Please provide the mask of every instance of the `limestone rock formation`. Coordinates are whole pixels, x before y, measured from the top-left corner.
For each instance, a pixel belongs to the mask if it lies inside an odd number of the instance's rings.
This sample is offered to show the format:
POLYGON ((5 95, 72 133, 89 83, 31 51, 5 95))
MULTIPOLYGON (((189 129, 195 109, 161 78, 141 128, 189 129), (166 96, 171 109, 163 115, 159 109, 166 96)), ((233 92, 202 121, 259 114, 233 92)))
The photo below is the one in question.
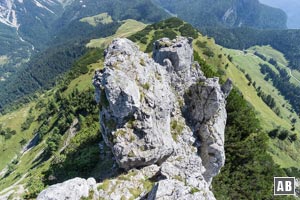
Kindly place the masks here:
MULTIPOLYGON (((195 199, 216 199, 210 189, 212 178, 217 175, 225 162, 224 143, 224 133, 227 116, 225 107, 227 98, 232 86, 230 79, 221 87, 218 78, 206 78, 201 71, 199 64, 193 60, 192 38, 177 37, 173 40, 162 38, 154 43, 153 58, 139 50, 138 46, 127 39, 115 39, 105 52, 105 59, 104 68, 96 71, 92 82, 95 87, 95 98, 100 108, 100 122, 102 135, 106 144, 111 150, 119 167, 124 169, 126 173, 98 184, 98 191, 94 192, 94 198, 111 199, 146 199, 150 200, 195 199)), ((80 196, 87 196, 89 189, 88 184, 82 179, 79 184, 75 180, 51 187, 39 195, 40 199, 51 199, 51 195, 61 193, 59 187, 69 190, 67 195, 75 195, 74 199, 80 196), (82 188, 79 196, 75 188, 82 188)))
POLYGON ((197 199, 201 196, 208 199, 215 199, 209 188, 212 178, 218 174, 225 161, 224 144, 224 132, 226 121, 225 99, 231 90, 231 80, 227 81, 224 86, 220 86, 218 78, 205 78, 198 63, 194 62, 193 57, 192 38, 177 37, 174 41, 164 37, 154 43, 153 59, 146 54, 139 51, 137 45, 126 39, 115 39, 106 51, 104 69, 96 72, 93 81, 96 91, 96 100, 101 105, 100 122, 103 136, 107 144, 112 150, 120 167, 126 170, 153 165, 158 166, 157 176, 161 177, 148 195, 148 199, 197 199))
POLYGON ((98 190, 97 192, 96 182, 94 178, 90 178, 87 180, 80 178, 75 178, 62 183, 58 184, 50 186, 50 187, 43 191, 38 195, 37 200, 62 200, 66 199, 79 200, 90 197, 96 199, 99 197, 98 190))
POLYGON ((174 141, 170 140, 171 136, 170 126, 165 126, 171 122, 171 113, 175 101, 175 97, 171 90, 170 85, 161 83, 167 83, 167 73, 160 65, 156 63, 145 54, 139 51, 136 45, 125 39, 120 39, 113 42, 106 51, 105 68, 101 71, 97 71, 95 76, 94 83, 96 90, 96 99, 101 105, 100 121, 103 136, 108 146, 110 146, 121 168, 128 169, 135 167, 140 167, 162 162, 170 156, 174 150, 174 141))

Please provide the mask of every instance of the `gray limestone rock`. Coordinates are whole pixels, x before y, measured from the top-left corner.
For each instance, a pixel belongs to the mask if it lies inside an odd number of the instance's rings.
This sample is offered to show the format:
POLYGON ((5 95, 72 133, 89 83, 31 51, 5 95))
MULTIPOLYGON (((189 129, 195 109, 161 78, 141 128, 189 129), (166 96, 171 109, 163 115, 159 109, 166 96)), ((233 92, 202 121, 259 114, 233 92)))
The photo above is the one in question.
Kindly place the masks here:
POLYGON ((176 180, 162 180, 157 183, 149 194, 147 200, 199 200, 203 199, 208 200, 213 200, 215 199, 213 193, 207 189, 206 191, 197 189, 199 188, 186 186, 184 182, 176 180))
POLYGON ((94 178, 90 178, 86 180, 81 178, 75 178, 62 183, 53 185, 48 188, 44 190, 38 195, 37 200, 62 200, 66 199, 79 200, 83 198, 91 197, 91 199, 98 199, 99 195, 98 190, 97 192, 96 182, 94 178))
POLYGON ((173 40, 167 38, 163 38, 159 40, 154 43, 153 55, 153 59, 158 63, 165 67, 168 72, 168 76, 170 77, 170 82, 173 88, 175 88, 177 92, 181 95, 183 95, 185 89, 186 89, 192 84, 199 80, 205 80, 205 79, 198 63, 194 61, 192 44, 193 38, 178 37, 173 40))
POLYGON ((226 121, 225 99, 233 86, 229 79, 222 87, 218 78, 206 78, 201 71, 199 64, 193 60, 192 38, 177 37, 173 40, 162 38, 154 43, 153 59, 149 58, 147 54, 140 52, 135 44, 126 39, 115 39, 106 51, 105 66, 104 70, 96 71, 93 81, 96 91, 96 100, 101 104, 100 121, 103 136, 106 142, 112 149, 117 161, 121 167, 127 170, 138 167, 143 167, 155 164, 160 166, 158 173, 162 180, 158 180, 156 185, 148 195, 148 199, 196 199, 200 197, 208 199, 215 199, 209 188, 213 177, 218 174, 225 161, 224 144, 224 133, 226 121))
POLYGON ((103 136, 106 142, 111 148, 121 168, 128 170, 134 167, 140 167, 162 162, 170 156, 173 152, 174 140, 170 140, 171 136, 170 126, 165 125, 170 124, 171 116, 171 112, 175 101, 175 97, 168 82, 167 73, 165 69, 151 59, 147 54, 140 52, 135 44, 126 39, 115 39, 106 51, 105 66, 104 70, 96 72, 93 83, 96 88, 96 99, 102 106, 100 117, 100 122, 103 136))
POLYGON ((164 65, 164 61, 165 63, 167 58, 173 67, 173 70, 177 72, 180 71, 185 71, 188 67, 189 69, 193 62, 193 52, 192 43, 193 39, 189 38, 179 37, 177 39, 171 40, 168 38, 163 38, 159 40, 158 40, 154 43, 153 58, 155 61, 161 65, 164 65))
MULTIPOLYGON (((111 149, 116 161, 121 168, 125 169, 126 173, 98 184, 98 191, 93 194, 102 199, 126 199, 171 200, 216 199, 210 189, 213 177, 217 175, 225 162, 224 141, 224 133, 227 116, 225 107, 226 99, 232 89, 232 83, 230 79, 221 87, 218 78, 206 78, 203 74, 199 65, 193 58, 192 38, 177 37, 174 41, 164 38, 154 42, 153 58, 140 51, 137 45, 127 39, 115 39, 105 52, 105 60, 104 69, 96 71, 93 80, 95 88, 95 98, 100 107, 100 119, 101 131, 105 142, 111 149)), ((50 187, 39 195, 40 199, 50 199, 55 196, 66 197, 73 199, 87 196, 90 190, 95 191, 95 184, 81 179, 74 180, 50 187)))

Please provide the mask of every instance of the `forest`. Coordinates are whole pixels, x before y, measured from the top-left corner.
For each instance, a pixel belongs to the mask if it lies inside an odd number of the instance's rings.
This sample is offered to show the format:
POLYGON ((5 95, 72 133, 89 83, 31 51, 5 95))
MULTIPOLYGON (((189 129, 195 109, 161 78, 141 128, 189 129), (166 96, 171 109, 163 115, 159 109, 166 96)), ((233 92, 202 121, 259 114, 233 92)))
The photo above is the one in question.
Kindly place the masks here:
POLYGON ((293 84, 292 85, 289 81, 289 77, 290 78, 288 74, 284 69, 280 69, 278 74, 277 74, 266 64, 260 64, 261 70, 260 68, 261 72, 265 75, 265 80, 270 80, 274 83, 273 84, 280 92, 285 98, 285 99, 289 101, 296 113, 300 113, 300 104, 299 106, 300 98, 300 92, 299 87, 298 87, 293 84))
POLYGON ((250 28, 242 27, 244 28, 235 28, 231 29, 227 28, 219 28, 215 27, 213 28, 206 28, 200 29, 201 32, 215 38, 216 43, 228 48, 239 49, 243 50, 256 45, 271 45, 275 49, 283 53, 289 62, 289 67, 292 69, 296 69, 300 70, 300 30, 265 30, 250 28))

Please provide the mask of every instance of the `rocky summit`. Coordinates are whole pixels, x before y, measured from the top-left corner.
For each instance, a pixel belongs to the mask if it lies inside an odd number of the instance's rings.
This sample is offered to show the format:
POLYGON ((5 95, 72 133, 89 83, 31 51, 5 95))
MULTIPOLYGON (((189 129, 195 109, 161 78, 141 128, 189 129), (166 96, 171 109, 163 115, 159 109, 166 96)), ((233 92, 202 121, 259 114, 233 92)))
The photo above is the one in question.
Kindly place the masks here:
MULTIPOLYGON (((201 71, 201 66, 193 60, 192 38, 178 37, 173 40, 162 38, 154 43, 153 58, 139 50, 138 46, 127 39, 115 39, 105 52, 105 61, 104 68, 96 71, 92 82, 95 87, 95 97, 100 109, 100 119, 101 131, 106 144, 110 148, 119 167, 124 169, 127 173, 104 181, 96 187, 88 187, 89 183, 82 183, 85 188, 90 188, 91 197, 95 199, 175 199, 216 199, 210 189, 212 178, 217 175, 225 162, 224 143, 224 133, 227 116, 225 106, 227 97, 232 87, 230 79, 221 87, 218 78, 206 78, 201 71)), ((40 194, 39 199, 50 199, 48 193, 53 193, 55 186, 51 186, 40 194)), ((67 184, 76 185, 77 179, 72 179, 67 184)), ((81 194, 77 193, 79 199, 87 195, 85 191, 81 194)), ((73 189, 65 193, 76 193, 73 189)))

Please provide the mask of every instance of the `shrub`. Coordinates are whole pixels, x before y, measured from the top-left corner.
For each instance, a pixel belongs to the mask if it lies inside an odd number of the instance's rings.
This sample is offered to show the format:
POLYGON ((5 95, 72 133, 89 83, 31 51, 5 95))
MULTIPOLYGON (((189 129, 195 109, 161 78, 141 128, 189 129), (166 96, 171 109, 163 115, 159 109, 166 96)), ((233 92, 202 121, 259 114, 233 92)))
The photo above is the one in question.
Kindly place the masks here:
POLYGON ((293 142, 297 140, 297 134, 293 134, 289 136, 289 139, 293 142))
POLYGON ((57 151, 59 146, 60 138, 61 140, 61 135, 57 134, 53 134, 47 139, 46 144, 46 148, 45 152, 50 155, 53 155, 55 151, 57 151))
POLYGON ((39 193, 45 188, 45 186, 42 181, 42 178, 39 176, 32 176, 29 180, 26 185, 27 187, 27 191, 25 195, 24 194, 24 199, 31 199, 36 198, 39 193))
POLYGON ((289 131, 287 130, 281 130, 278 136, 278 139, 283 140, 284 140, 288 137, 289 133, 289 131))
POLYGON ((34 117, 30 115, 28 118, 26 118, 25 122, 21 124, 21 127, 22 131, 29 129, 31 125, 34 120, 34 117))
POLYGON ((192 25, 188 24, 184 24, 181 28, 180 26, 179 32, 180 32, 182 36, 189 37, 191 37, 195 39, 198 37, 198 33, 197 30, 194 29, 192 25))

